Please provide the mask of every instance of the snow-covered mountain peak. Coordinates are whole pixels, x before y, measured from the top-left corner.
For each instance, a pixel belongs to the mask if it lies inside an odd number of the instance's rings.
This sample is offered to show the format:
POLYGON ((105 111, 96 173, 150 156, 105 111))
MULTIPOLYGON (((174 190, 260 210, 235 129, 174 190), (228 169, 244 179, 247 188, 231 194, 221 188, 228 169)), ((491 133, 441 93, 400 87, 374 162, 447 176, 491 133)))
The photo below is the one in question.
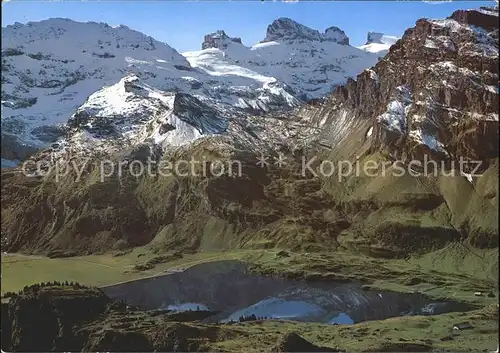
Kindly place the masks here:
POLYGON ((211 106, 190 94, 161 91, 147 84, 136 75, 127 75, 115 84, 105 87, 90 95, 83 105, 79 107, 69 120, 67 124, 68 130, 65 138, 58 141, 57 146, 64 151, 84 152, 92 154, 116 152, 124 149, 137 147, 145 143, 149 145, 178 146, 186 144, 206 135, 223 133, 229 126, 223 112, 218 110, 215 105, 211 106))
POLYGON ((123 78, 115 84, 104 88, 90 95, 86 101, 77 111, 72 117, 83 115, 82 113, 103 119, 108 119, 118 116, 125 118, 129 117, 130 113, 136 111, 138 107, 146 108, 145 101, 156 100, 158 105, 168 107, 168 103, 172 100, 173 94, 168 94, 156 89, 140 80, 138 76, 131 74, 123 78))
MULTIPOLYGON (((223 30, 205 35, 204 50, 180 54, 170 46, 125 26, 110 26, 104 23, 82 22, 57 18, 36 22, 6 26, 2 32, 2 137, 10 139, 11 145, 2 151, 2 156, 10 160, 24 160, 32 150, 46 147, 61 138, 69 119, 77 112, 91 116, 93 125, 108 121, 140 126, 134 132, 150 123, 139 120, 141 115, 150 118, 178 102, 177 109, 188 101, 190 115, 203 105, 203 126, 199 126, 190 117, 181 119, 183 108, 169 115, 180 126, 188 120, 193 124, 176 130, 168 140, 171 145, 182 144, 210 131, 222 131, 220 123, 229 115, 256 114, 295 107, 305 100, 320 97, 377 62, 377 56, 347 45, 348 39, 340 29, 331 26, 324 34, 288 19, 277 19, 268 32, 268 37, 277 39, 248 47, 244 46, 239 38, 229 37, 223 30), (218 119, 208 117, 215 116, 208 107, 216 107, 218 119), (30 146, 29 152, 22 146, 30 146), (172 104, 164 103, 171 98, 172 104)), ((137 132, 139 142, 146 135, 137 132)), ((113 127, 114 134, 122 130, 113 127)))
POLYGON ((348 44, 349 40, 345 33, 337 27, 330 27, 323 33, 301 24, 291 19, 282 17, 284 18, 279 18, 271 23, 268 27, 266 36, 263 42, 280 41, 302 40, 315 41, 330 41, 342 44, 348 44))
MULTIPOLYGON (((72 128, 80 128, 92 131, 98 126, 98 130, 102 132, 102 128, 104 121, 108 125, 112 122, 118 122, 117 127, 128 129, 139 121, 135 121, 135 119, 147 119, 161 109, 166 110, 173 105, 174 94, 169 94, 156 89, 140 80, 136 75, 128 75, 116 83, 105 87, 90 95, 82 106, 80 106, 68 121, 68 125, 72 128)), ((117 133, 120 129, 113 129, 113 133, 117 133)), ((109 133, 111 129, 105 129, 109 133)))
POLYGON ((327 28, 325 31, 324 37, 330 40, 340 44, 348 45, 349 43, 349 39, 345 32, 339 28, 335 26, 334 26, 327 28))
POLYGON ((390 50, 388 49, 400 39, 394 36, 389 36, 379 32, 368 32, 367 37, 367 42, 363 45, 358 48, 367 52, 374 53, 383 56, 390 50))
POLYGON ((224 30, 217 30, 216 32, 208 34, 204 36, 204 40, 202 44, 202 50, 212 48, 217 48, 223 50, 227 49, 228 45, 231 43, 238 43, 242 45, 241 38, 236 37, 232 38, 227 35, 224 30))
POLYGON ((376 43, 377 44, 384 44, 393 45, 400 38, 398 38, 394 36, 389 36, 382 33, 376 32, 368 32, 367 36, 367 40, 366 44, 376 43))
POLYGON ((179 65, 190 66, 185 58, 174 49, 168 45, 142 33, 123 26, 112 27, 105 23, 89 22, 79 22, 62 18, 53 18, 37 22, 29 22, 25 25, 17 23, 2 28, 2 53, 4 48, 18 51, 21 55, 25 54, 37 57, 40 52, 53 59, 65 59, 93 61, 93 58, 120 59, 127 57, 142 60, 153 55, 159 57, 166 62, 179 65), (53 44, 57 41, 57 45, 53 44))

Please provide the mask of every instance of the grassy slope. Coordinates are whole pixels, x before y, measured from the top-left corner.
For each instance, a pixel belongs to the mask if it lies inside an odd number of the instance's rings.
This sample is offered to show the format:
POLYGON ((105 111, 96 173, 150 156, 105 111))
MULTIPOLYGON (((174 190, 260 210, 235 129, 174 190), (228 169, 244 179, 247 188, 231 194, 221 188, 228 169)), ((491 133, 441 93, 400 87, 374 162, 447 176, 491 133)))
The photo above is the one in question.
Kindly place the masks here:
POLYGON ((465 313, 453 313, 429 317, 401 317, 350 325, 335 326, 322 324, 279 321, 250 322, 242 324, 217 326, 220 334, 211 347, 219 351, 264 351, 275 346, 277 341, 287 332, 296 332, 311 342, 320 346, 339 347, 352 351, 405 351, 417 349, 449 350, 459 352, 493 351, 498 343, 498 317, 497 298, 479 297, 474 296, 474 290, 490 291, 493 287, 491 270, 498 268, 498 250, 469 250, 455 244, 441 250, 405 260, 397 259, 380 259, 341 251, 324 253, 284 252, 276 249, 260 250, 243 250, 224 252, 204 252, 186 255, 182 258, 158 264, 149 270, 138 272, 131 271, 135 264, 143 264, 158 256, 148 247, 138 248, 122 256, 113 256, 109 254, 53 259, 15 254, 2 257, 2 292, 21 289, 25 285, 34 282, 56 280, 74 280, 85 284, 102 285, 165 273, 169 269, 186 267, 210 261, 237 259, 253 263, 255 270, 264 273, 278 273, 303 278, 337 280, 361 280, 373 289, 388 289, 404 292, 419 291, 435 298, 447 298, 471 302, 481 306, 481 310, 465 313), (452 325, 469 320, 475 329, 453 333, 452 325))
POLYGON ((339 280, 359 280, 374 288, 387 289, 403 292, 420 291, 436 298, 450 298, 484 304, 494 302, 496 298, 474 297, 475 290, 494 291, 498 284, 495 280, 498 261, 498 250, 477 250, 473 253, 460 247, 455 246, 428 254, 422 257, 414 257, 406 260, 396 259, 391 260, 374 258, 346 252, 326 253, 287 253, 287 256, 281 256, 279 250, 243 250, 223 252, 202 252, 194 254, 186 254, 182 259, 172 259, 156 264, 153 268, 142 271, 134 270, 134 265, 144 264, 156 257, 147 247, 138 248, 127 254, 120 256, 113 256, 109 254, 52 259, 40 257, 13 254, 2 257, 2 293, 9 291, 16 291, 28 284, 58 280, 72 280, 88 285, 106 285, 151 276, 165 274, 170 269, 179 269, 210 261, 236 259, 252 263, 256 271, 264 273, 277 273, 301 278, 339 280), (458 265, 464 261, 468 263, 466 267, 458 265))
POLYGON ((88 285, 101 286, 161 274, 171 268, 188 267, 202 262, 236 258, 240 257, 240 253, 201 253, 186 255, 182 258, 158 264, 152 269, 141 271, 134 271, 134 265, 141 265, 154 258, 154 254, 143 248, 137 248, 124 256, 114 256, 110 254, 82 256, 67 258, 51 258, 18 254, 2 255, 2 293, 10 291, 17 291, 27 285, 39 282, 58 281, 75 281, 88 285))
POLYGON ((496 306, 490 306, 475 312, 463 313, 453 313, 430 317, 417 316, 413 317, 400 317, 379 321, 366 322, 354 325, 345 325, 335 326, 310 323, 306 325, 300 323, 273 321, 252 322, 231 326, 232 330, 241 331, 240 337, 218 343, 216 347, 225 351, 240 351, 261 352, 274 347, 281 336, 288 332, 295 332, 316 345, 345 349, 349 352, 370 351, 390 351, 394 352, 428 350, 441 351, 468 352, 494 351, 498 344, 498 312, 496 306), (475 327, 471 330, 458 332, 453 332, 452 328, 456 323, 468 321, 475 327))

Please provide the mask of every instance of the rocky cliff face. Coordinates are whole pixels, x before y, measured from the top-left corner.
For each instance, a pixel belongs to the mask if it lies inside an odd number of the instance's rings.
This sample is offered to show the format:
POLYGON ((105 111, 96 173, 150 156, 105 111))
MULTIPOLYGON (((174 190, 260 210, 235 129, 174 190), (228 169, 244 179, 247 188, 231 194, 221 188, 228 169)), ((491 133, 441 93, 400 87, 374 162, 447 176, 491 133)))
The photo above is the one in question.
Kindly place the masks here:
POLYGON ((498 135, 498 29, 491 26, 498 19, 498 13, 486 13, 475 11, 457 11, 447 20, 419 20, 415 27, 406 31, 401 41, 392 46, 388 55, 379 63, 336 91, 333 97, 335 103, 352 109, 357 119, 373 118, 371 141, 374 148, 388 147, 395 157, 406 159, 416 158, 430 152, 437 159, 452 160, 461 156, 468 159, 477 159, 485 162, 498 156, 498 146, 492 141, 498 135))
POLYGON ((402 165, 419 164, 421 169, 427 159, 435 162, 427 165, 428 173, 394 178, 394 174, 365 179, 360 177, 346 181, 348 186, 341 189, 331 181, 327 189, 355 209, 367 202, 377 212, 365 211, 364 231, 355 227, 345 234, 344 241, 367 242, 373 244, 395 244, 400 239, 411 243, 421 230, 427 229, 427 234, 435 233, 432 238, 443 236, 447 239, 467 238, 477 246, 498 246, 497 225, 498 190, 495 184, 498 177, 498 30, 491 25, 498 20, 498 11, 457 11, 450 18, 443 20, 419 20, 414 28, 407 30, 400 41, 393 45, 384 59, 335 91, 328 103, 318 107, 302 109, 312 120, 325 122, 324 137, 332 143, 332 151, 327 155, 335 160, 365 156, 364 160, 383 160, 396 161, 402 165), (432 213, 430 221, 423 222, 417 213, 432 213), (401 220, 396 222, 386 218, 397 213, 401 220), (449 217, 449 223, 440 217, 449 217))
MULTIPOLYGON (((170 136, 189 124, 189 131, 217 128, 211 135, 202 136, 179 148, 167 151, 161 158, 166 161, 187 160, 204 157, 208 164, 196 165, 196 174, 175 173, 166 177, 150 176, 113 175, 100 182, 99 160, 85 169, 80 181, 75 183, 75 175, 65 175, 62 181, 56 181, 54 172, 44 179, 27 178, 14 171, 4 174, 2 189, 2 246, 11 251, 75 250, 86 253, 111 249, 122 239, 130 246, 146 244, 156 237, 162 238, 154 246, 183 249, 215 249, 266 245, 296 249, 352 249, 378 256, 401 257, 433 250, 455 241, 467 241, 478 247, 498 247, 498 68, 498 29, 490 28, 497 11, 456 12, 446 20, 420 20, 395 44, 384 59, 334 91, 328 98, 309 102, 290 112, 237 118, 229 114, 226 126, 212 116, 217 107, 183 94, 153 109, 174 109, 171 114, 179 120, 160 121, 151 129, 170 136), (241 161, 241 176, 203 172, 213 163, 241 161), (328 169, 320 173, 318 168, 348 161, 361 165, 376 164, 371 173, 328 169), (426 159, 436 162, 422 175, 422 164, 426 159), (262 167, 257 164, 262 155, 268 158, 262 167), (459 160, 470 162, 460 169, 459 160), (473 171, 475 159, 482 164, 473 171), (285 157, 286 164, 274 163, 285 157), (404 171, 394 173, 398 164, 404 171), (187 112, 185 106, 197 108, 187 112)), ((142 95, 135 93, 130 102, 141 102, 142 95)), ((99 116, 89 103, 84 110, 99 116)), ((286 24, 272 30, 281 33, 286 24)), ((89 131, 87 122, 79 128, 89 131)), ((301 34, 314 35, 302 28, 301 34)))
POLYGON ((320 41, 330 41, 345 45, 349 45, 349 39, 344 31, 343 31, 337 27, 333 26, 325 30, 325 33, 321 33, 306 26, 300 24, 288 18, 279 18, 270 25, 268 27, 266 36, 263 42, 276 41, 290 41, 297 40, 320 41))
POLYGON ((205 35, 204 40, 202 44, 202 50, 212 48, 216 48, 222 50, 228 49, 228 41, 231 42, 242 44, 241 39, 236 37, 232 38, 226 35, 226 34, 223 30, 219 30, 213 33, 205 35))

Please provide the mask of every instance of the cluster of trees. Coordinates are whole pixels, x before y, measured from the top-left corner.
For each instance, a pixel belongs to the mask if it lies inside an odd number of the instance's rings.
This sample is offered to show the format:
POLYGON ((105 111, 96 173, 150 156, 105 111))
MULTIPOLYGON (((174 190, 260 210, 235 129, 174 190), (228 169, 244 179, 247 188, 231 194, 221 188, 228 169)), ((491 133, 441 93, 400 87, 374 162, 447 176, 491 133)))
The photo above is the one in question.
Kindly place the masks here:
MULTIPOLYGON (((56 281, 48 282, 42 282, 38 284, 34 284, 28 287, 32 287, 57 286, 70 286, 74 288, 87 288, 87 287, 75 281, 67 281, 67 280, 63 282, 56 281)), ((28 286, 25 287, 25 288, 26 289, 28 286)))
MULTIPOLYGON (((254 314, 250 315, 243 315, 239 317, 238 322, 243 322, 261 320, 266 320, 270 318, 263 316, 261 317, 254 314)), ((236 323, 233 320, 228 323, 236 323)))
POLYGON ((34 284, 25 286, 24 288, 16 293, 17 292, 6 292, 1 296, 4 298, 17 297, 15 296, 20 295, 24 292, 31 291, 37 292, 41 287, 52 286, 69 286, 74 288, 75 289, 84 288, 88 288, 87 287, 77 282, 73 281, 67 281, 62 282, 57 281, 47 282, 36 283, 34 284))

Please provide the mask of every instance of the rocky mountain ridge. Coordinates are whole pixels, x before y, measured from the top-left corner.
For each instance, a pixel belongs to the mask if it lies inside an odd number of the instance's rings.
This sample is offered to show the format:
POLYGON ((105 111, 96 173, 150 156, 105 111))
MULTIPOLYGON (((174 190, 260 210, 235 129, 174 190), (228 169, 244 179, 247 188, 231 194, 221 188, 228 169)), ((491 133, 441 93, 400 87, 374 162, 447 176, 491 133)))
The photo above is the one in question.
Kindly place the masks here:
MULTIPOLYGON (((286 109, 296 106, 302 101, 320 96, 376 62, 377 57, 344 44, 338 44, 330 29, 328 42, 315 42, 315 35, 306 40, 264 43, 251 48, 244 47, 238 38, 230 38, 222 31, 206 36, 202 51, 181 54, 166 44, 124 26, 112 27, 103 23, 81 23, 66 19, 51 19, 45 21, 7 26, 2 33, 2 161, 13 165, 39 149, 48 145, 64 134, 64 124, 92 93, 118 82, 127 75, 136 75, 147 84, 161 91, 186 93, 210 105, 225 106, 222 110, 243 112, 257 115, 276 109, 286 109)), ((310 34, 316 32, 290 20, 296 27, 310 34)))
POLYGON ((495 137, 498 122, 498 29, 490 26, 498 17, 498 12, 485 13, 473 10, 455 12, 450 18, 443 20, 418 20, 415 28, 406 31, 402 41, 396 43, 385 58, 373 67, 334 92, 333 99, 348 107, 355 107, 355 114, 358 119, 365 117, 376 117, 372 138, 375 146, 388 146, 396 158, 417 158, 425 152, 433 154, 433 158, 441 159, 462 157, 484 161, 498 157, 498 149, 490 138, 495 137), (473 125, 479 127, 470 142, 465 142, 462 136, 456 136, 473 125), (391 81, 389 85, 383 83, 382 76, 386 81, 391 81))
POLYGON ((310 41, 330 41, 344 45, 349 45, 349 39, 343 30, 335 26, 327 28, 323 34, 306 26, 300 24, 288 18, 279 18, 267 27, 267 33, 265 39, 261 42, 280 41, 307 40, 310 41))
POLYGON ((408 166, 419 161, 421 167, 432 161, 426 172, 395 177, 394 171, 376 178, 352 178, 353 189, 340 187, 330 182, 326 189, 349 204, 371 203, 375 212, 365 211, 366 220, 344 237, 345 242, 367 243, 392 244, 404 239, 410 244, 425 229, 436 237, 445 236, 445 242, 462 238, 479 247, 498 247, 498 189, 496 185, 498 176, 498 29, 490 25, 498 20, 498 10, 480 11, 455 11, 449 18, 442 20, 420 19, 414 28, 408 29, 382 60, 373 67, 334 91, 327 104, 319 108, 303 107, 303 114, 313 115, 313 119, 331 127, 325 130, 322 138, 331 141, 333 147, 328 158, 351 159, 364 155, 367 159, 395 161, 408 166), (398 214, 398 220, 391 220, 391 214, 398 214))
MULTIPOLYGON (((30 158, 31 165, 42 162, 38 172, 17 167, 2 170, 1 250, 7 252, 6 268, 21 267, 37 273, 30 267, 58 263, 78 272, 78 278, 98 284, 121 281, 102 290, 65 282, 33 284, 2 298, 2 350, 7 351, 345 351, 494 351, 498 335, 498 278, 499 134, 498 9, 461 10, 442 20, 421 19, 390 47, 385 57, 325 97, 297 103, 293 84, 276 79, 282 66, 284 76, 294 65, 274 56, 260 76, 241 69, 260 62, 254 58, 277 52, 282 45, 298 51, 319 48, 323 59, 342 46, 350 54, 348 45, 317 40, 304 44, 301 39, 267 42, 249 48, 221 33, 204 41, 215 46, 185 55, 190 78, 227 71, 261 82, 256 94, 236 90, 239 100, 232 101, 219 89, 220 97, 160 89, 140 71, 130 72, 92 93, 69 115, 63 138, 30 158), (349 319, 351 309, 367 315, 396 307, 411 296, 437 300, 417 312, 396 310, 402 316, 347 325, 334 325, 240 317, 247 322, 214 324, 201 321, 215 314, 210 311, 169 312, 164 310, 144 311, 107 296, 130 294, 147 303, 146 292, 164 308, 166 292, 189 293, 176 307, 197 305, 200 292, 227 306, 227 294, 248 299, 252 291, 262 293, 263 282, 250 283, 251 290, 237 290, 242 273, 233 272, 234 259, 245 260, 245 271, 319 286, 309 293, 294 285, 286 299, 306 294, 305 305, 323 289, 349 319), (347 306, 338 287, 330 291, 328 285, 355 281, 359 292, 347 306), (182 162, 182 167, 164 174, 156 163, 151 171, 136 173, 135 162, 146 164, 151 160, 167 165, 182 162), (441 313, 444 300, 473 311, 441 313), (99 256, 48 259, 90 254, 99 256), (219 277, 225 290, 214 285, 219 277), (367 304, 371 295, 379 305, 367 304)), ((383 41, 378 34, 372 34, 369 46, 383 41)), ((312 55, 293 62, 309 66, 312 55)), ((190 85, 201 87, 206 83, 190 79, 190 85)), ((308 76, 307 66, 293 72, 308 76)))
MULTIPOLYGON (((161 158, 171 161, 205 157, 209 163, 239 160, 243 175, 171 175, 167 177, 115 175, 100 183, 98 168, 88 167, 79 183, 70 175, 56 182, 53 174, 39 180, 30 179, 13 171, 3 180, 2 221, 3 246, 10 251, 77 251, 85 254, 111 249, 119 242, 132 246, 143 245, 155 239, 153 247, 160 249, 201 250, 242 247, 249 248, 263 244, 300 250, 350 249, 384 257, 404 257, 441 248, 452 242, 466 241, 477 247, 498 247, 498 96, 498 90, 492 88, 498 81, 498 30, 487 27, 497 13, 456 12, 446 20, 419 20, 390 50, 384 59, 334 91, 327 99, 311 101, 289 112, 247 117, 230 121, 223 133, 200 137, 176 150, 166 151, 161 158), (313 172, 324 161, 335 163, 345 161, 377 164, 376 176, 359 173, 342 174, 342 170, 318 175, 313 172), (426 157, 437 163, 436 173, 413 175, 410 161, 421 161, 426 157), (452 173, 460 157, 468 161, 479 160, 483 166, 479 170, 462 169, 452 173), (256 164, 261 153, 272 159, 265 168, 256 164), (406 168, 406 173, 394 175, 394 160, 406 168), (273 163, 279 153, 288 159, 285 167, 273 163), (312 162, 304 174, 304 159, 312 162), (37 218, 37 224, 31 224, 27 214, 37 218), (386 172, 380 170, 389 162, 386 172)), ((183 104, 200 106, 200 102, 183 94, 164 104, 181 122, 190 121, 191 115, 183 115, 183 104)), ((82 112, 89 112, 75 128, 88 132, 101 113, 113 107, 104 105, 95 111, 90 100, 82 112)), ((156 94, 134 78, 131 105, 141 101, 141 90, 148 90, 148 97, 156 94)), ((127 85, 119 85, 119 90, 126 93, 127 85)), ((152 130, 161 130, 162 119, 152 130)), ((177 134, 166 125, 166 134, 177 134)), ((137 151, 124 151, 137 158, 137 151)))
POLYGON ((215 48, 223 50, 227 49, 228 45, 225 41, 229 41, 237 43, 242 44, 241 38, 237 37, 231 38, 226 34, 224 30, 219 30, 213 33, 205 35, 204 40, 202 44, 202 50, 211 48, 215 48))

